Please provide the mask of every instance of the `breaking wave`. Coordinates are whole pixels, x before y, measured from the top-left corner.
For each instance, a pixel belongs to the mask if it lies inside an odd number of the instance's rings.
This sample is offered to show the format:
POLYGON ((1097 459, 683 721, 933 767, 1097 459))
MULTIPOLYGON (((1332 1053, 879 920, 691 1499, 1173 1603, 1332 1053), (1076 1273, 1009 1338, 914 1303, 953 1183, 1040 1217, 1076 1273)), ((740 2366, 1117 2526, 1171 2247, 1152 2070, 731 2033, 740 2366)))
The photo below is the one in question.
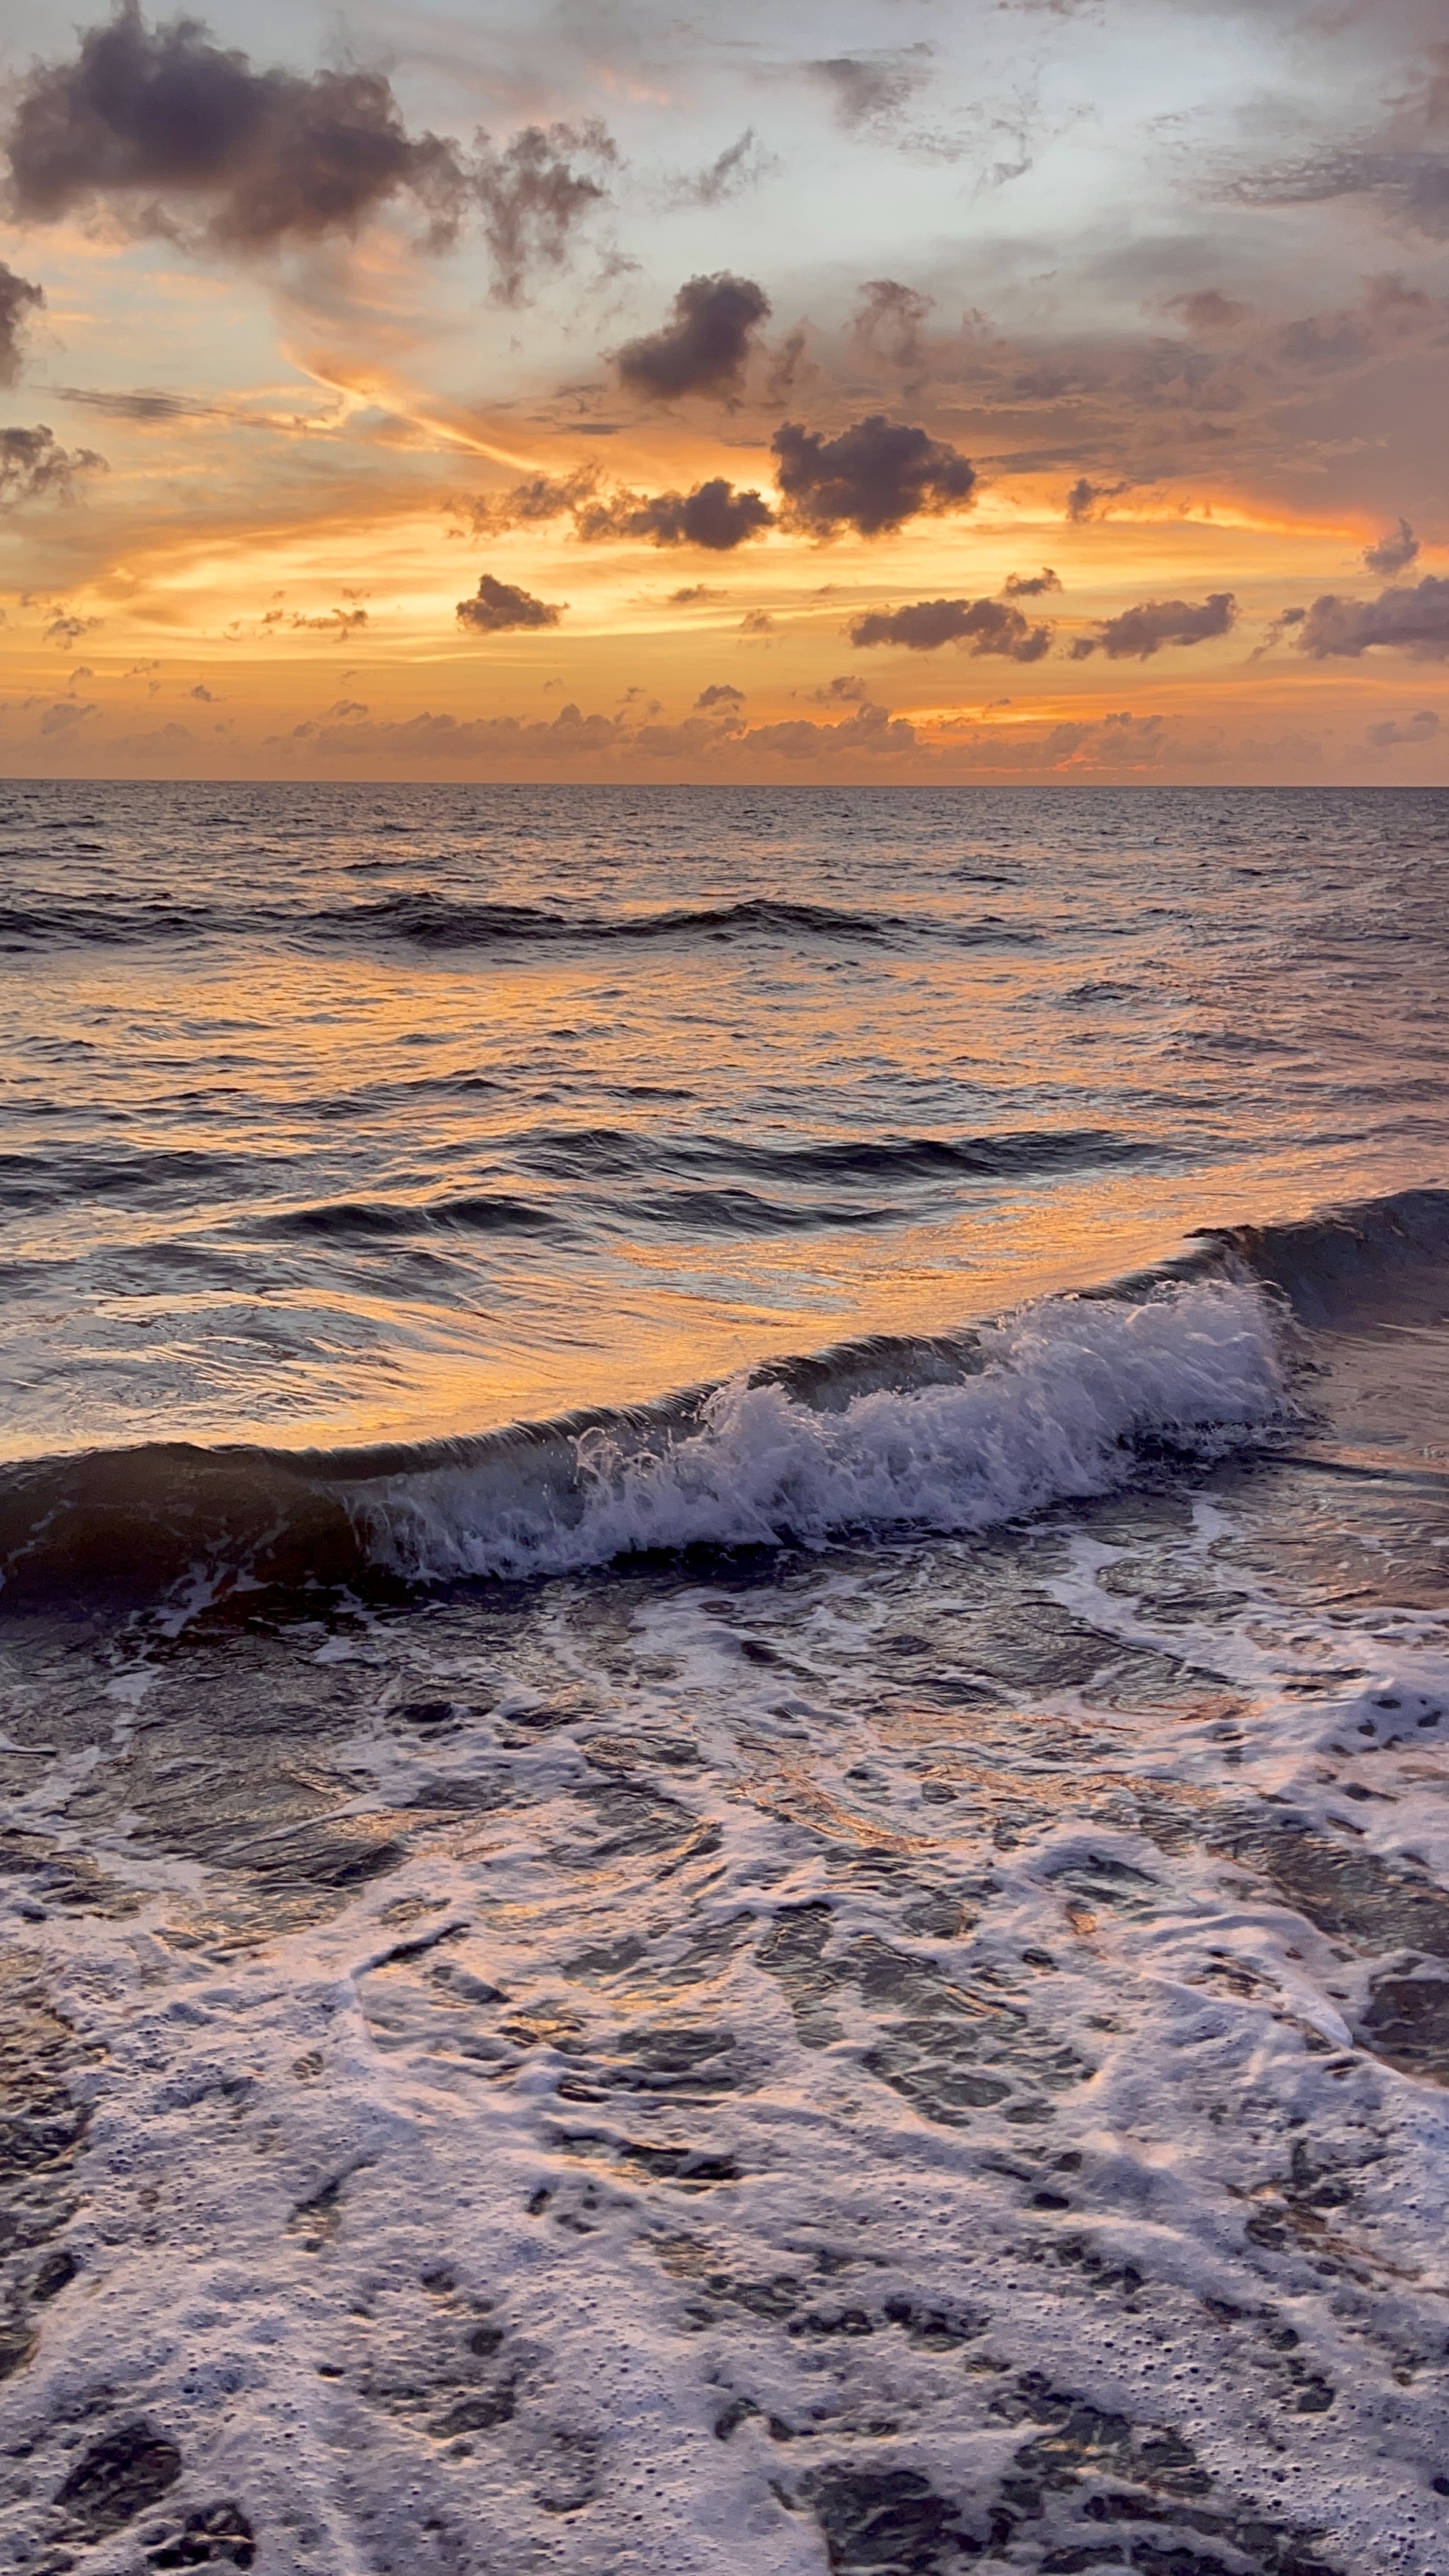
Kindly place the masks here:
POLYGON ((0 1563, 9 1602, 102 1592, 142 1597, 179 1584, 200 1600, 241 1584, 355 1583, 380 1577, 416 1584, 579 1571, 639 1552, 752 1547, 934 1531, 968 1533, 1129 1482, 1147 1454, 1212 1454, 1263 1434, 1290 1409, 1280 1334, 1268 1301, 1251 1285, 1168 1283, 1143 1300, 1050 1299, 974 1334, 931 1342, 877 1341, 751 1373, 659 1404, 514 1428, 481 1438, 379 1451, 289 1452, 167 1444, 12 1467, 0 1481, 0 1563))
MULTIPOLYGON (((1444 1312, 1449 1302, 1449 1189, 1421 1189, 1287 1224, 1212 1230, 1193 1253, 1154 1276, 1080 1296, 1050 1298, 957 1337, 882 1337, 792 1358, 666 1400, 422 1445, 306 1452, 164 1443, 0 1469, 0 1578, 7 1607, 54 1597, 147 1596, 178 1586, 198 1599, 257 1585, 429 1584, 580 1572, 630 1555, 973 1532, 1124 1486, 1142 1473, 1260 1443, 1295 1419, 1293 1329, 1444 1312)), ((528 1222, 535 1212, 496 1201, 457 1204, 445 1222, 528 1222)), ((392 1222, 392 1211, 349 1210, 350 1220, 392 1222)))

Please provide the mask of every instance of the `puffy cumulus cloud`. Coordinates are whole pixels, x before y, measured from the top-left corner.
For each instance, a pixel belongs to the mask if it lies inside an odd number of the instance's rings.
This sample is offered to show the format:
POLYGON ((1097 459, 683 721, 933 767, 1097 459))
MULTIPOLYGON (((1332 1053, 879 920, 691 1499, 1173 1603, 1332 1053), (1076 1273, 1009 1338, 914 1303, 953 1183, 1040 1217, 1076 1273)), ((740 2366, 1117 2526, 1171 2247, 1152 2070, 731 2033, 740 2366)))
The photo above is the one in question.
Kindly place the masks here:
POLYGON ((748 612, 740 622, 738 631, 742 634, 752 636, 768 636, 776 633, 776 622, 768 611, 756 609, 748 612))
POLYGON ((18 380, 22 363, 22 335, 31 315, 44 306, 45 298, 42 287, 21 277, 0 261, 0 384, 11 385, 18 380))
POLYGON ((1022 611, 1010 603, 984 598, 973 601, 942 598, 908 605, 894 611, 872 611, 854 620, 850 628, 851 641, 859 648, 893 643, 917 651, 932 651, 952 642, 969 643, 974 656, 1001 656, 1024 664, 1038 661, 1049 651, 1054 631, 1049 624, 1031 625, 1022 611))
POLYGON ((724 272, 689 279, 673 297, 673 319, 657 332, 624 343, 613 361, 622 386, 648 400, 667 402, 692 394, 709 394, 731 405, 738 399, 755 332, 772 310, 768 297, 755 281, 724 272))
POLYGON ((1441 718, 1432 709, 1421 709, 1404 721, 1384 720, 1367 727, 1366 740, 1372 747, 1382 749, 1421 744, 1434 739, 1441 731, 1441 718))
POLYGON ((629 737, 628 749, 651 760, 684 760, 717 759, 723 749, 736 743, 747 731, 742 719, 735 711, 727 708, 706 713, 695 712, 676 724, 647 723, 629 737))
POLYGON ((950 444, 934 439, 922 427, 892 422, 879 413, 862 419, 833 438, 793 422, 782 423, 772 439, 785 524, 798 531, 828 539, 849 526, 866 538, 896 529, 914 517, 962 510, 970 506, 979 480, 974 466, 950 444))
POLYGON ((475 534, 494 534, 522 526, 571 517, 575 535, 585 543, 632 539, 662 546, 691 545, 715 552, 730 551, 775 525, 775 513, 756 490, 738 490, 724 477, 714 477, 686 492, 639 493, 624 487, 607 488, 596 470, 584 466, 563 477, 534 476, 501 495, 483 496, 459 505, 475 534))
POLYGON ((392 721, 362 720, 319 726, 313 736, 315 748, 325 754, 376 755, 403 760, 487 761, 492 760, 571 760, 608 752, 623 735, 622 719, 600 715, 583 716, 577 704, 569 703, 554 719, 530 721, 511 716, 469 719, 425 712, 409 719, 392 721))
POLYGON ((102 198, 130 200, 136 222, 147 230, 169 230, 166 199, 210 207, 205 226, 217 243, 246 251, 356 228, 364 216, 402 191, 417 198, 441 233, 457 228, 467 181, 456 147, 432 135, 409 137, 388 81, 376 73, 324 71, 305 78, 282 70, 255 71, 244 53, 216 45, 201 22, 186 18, 148 28, 136 0, 123 0, 109 23, 82 34, 73 58, 35 66, 17 92, 7 133, 10 211, 23 222, 53 222, 102 198))
POLYGON ((1009 575, 1003 586, 1003 596, 1008 599, 1018 599, 1024 597, 1040 597, 1063 589, 1059 575, 1051 567, 1043 567, 1039 573, 1031 576, 1009 575))
POLYGON ((711 587, 701 582, 681 587, 668 594, 669 605, 694 605, 720 601, 728 598, 728 593, 711 587))
POLYGON ((516 305, 534 268, 564 266, 577 223, 605 199, 607 174, 617 165, 617 149, 603 124, 595 117, 576 127, 561 123, 523 128, 501 149, 484 140, 468 177, 481 210, 483 231, 493 261, 496 300, 516 305))
POLYGON ((11 510, 44 497, 71 501, 77 478, 109 471, 104 457, 86 448, 68 451, 57 442, 49 427, 41 423, 32 429, 17 427, 0 429, 0 510, 11 510))
POLYGON ((1407 519, 1401 515, 1395 528, 1364 551, 1362 559, 1367 569, 1385 579, 1392 579, 1411 567, 1420 555, 1420 545, 1407 519))
POLYGON ((575 529, 581 540, 635 539, 661 546, 690 545, 717 552, 729 551, 775 526, 775 514, 756 490, 736 490, 725 478, 716 477, 683 494, 673 490, 651 496, 620 492, 596 499, 575 511, 575 529))
POLYGON ((410 134, 389 82, 381 73, 352 69, 300 75, 281 69, 257 70, 241 50, 219 46, 201 21, 184 17, 149 27, 136 0, 122 0, 108 24, 84 32, 72 57, 35 66, 18 88, 5 134, 8 211, 21 222, 53 222, 102 202, 114 203, 138 231, 196 239, 242 254, 357 232, 365 219, 401 196, 417 205, 435 248, 454 240, 468 215, 477 213, 493 262, 497 295, 516 302, 531 264, 560 264, 574 224, 605 195, 605 175, 617 156, 603 125, 526 127, 499 148, 480 136, 475 156, 433 133, 410 134))
POLYGON ((1072 659, 1084 660, 1100 649, 1112 660, 1131 658, 1146 660, 1167 646, 1191 646, 1223 636, 1233 628, 1237 612, 1234 594, 1220 591, 1195 604, 1180 600, 1143 602, 1099 624, 1096 638, 1077 637, 1070 648, 1072 659))
POLYGON ((717 707, 738 707, 745 703, 746 693, 731 684, 711 684, 700 693, 695 702, 696 709, 707 710, 717 707))
POLYGON ((750 728, 741 740, 747 749, 768 752, 787 761, 814 759, 843 752, 874 757, 893 755, 915 749, 918 739, 916 729, 908 719, 892 717, 885 708, 866 699, 850 716, 835 724, 821 724, 809 719, 792 719, 750 728))
POLYGON ((1449 661, 1449 579, 1426 575, 1417 585, 1386 590, 1375 601, 1356 601, 1337 594, 1324 594, 1312 602, 1298 629, 1298 649, 1314 659, 1357 658, 1376 647, 1399 651, 1419 660, 1449 661))
POLYGON ((481 577, 474 597, 458 602, 456 612, 458 623, 471 631, 485 634, 553 628, 559 624, 564 604, 550 604, 485 572, 481 577))

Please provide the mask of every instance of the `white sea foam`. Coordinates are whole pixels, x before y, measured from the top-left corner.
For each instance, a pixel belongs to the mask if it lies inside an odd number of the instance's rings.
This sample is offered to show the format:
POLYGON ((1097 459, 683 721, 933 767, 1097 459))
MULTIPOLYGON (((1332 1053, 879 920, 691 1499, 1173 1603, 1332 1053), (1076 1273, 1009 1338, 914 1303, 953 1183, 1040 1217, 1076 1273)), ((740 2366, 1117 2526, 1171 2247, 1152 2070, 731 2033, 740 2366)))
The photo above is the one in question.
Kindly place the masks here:
POLYGON ((869 1391, 833 1412, 797 1400, 777 1381, 734 1377, 706 1398, 694 1427, 662 1436, 627 1428, 590 1429, 561 1451, 518 1450, 354 1488, 348 1505, 368 1555, 396 1572, 421 1580, 576 1571, 632 1551, 825 1540, 844 1533, 976 1532, 1070 1498, 1104 1494, 1130 1478, 1144 1445, 1165 1444, 1214 1454, 1283 1420, 1290 1409, 1285 1365, 1271 1308, 1255 1286, 1216 1281, 1168 1285, 1141 1303, 1061 1298, 1035 1304, 982 1334, 979 1372, 952 1384, 869 1391))
MULTIPOLYGON (((1350 2043, 1381 1961, 1352 1959, 1252 1870, 1206 1844, 1112 1820, 1126 1750, 1112 1712, 1078 1705, 1073 1812, 1013 1827, 1010 1790, 1051 1792, 1029 1712, 900 1726, 858 1686, 871 1635, 895 1624, 897 1593, 859 1569, 815 1568, 798 1596, 769 1585, 723 1607, 712 1587, 652 1587, 606 1685, 615 1701, 534 1733, 528 1704, 600 1683, 591 1587, 541 1613, 518 1679, 489 1663, 479 1631, 432 1618, 354 1635, 357 1729, 330 1756, 402 1812, 457 1787, 456 1821, 328 1922, 274 1923, 263 1946, 216 1949, 215 1894, 178 1867, 124 1922, 62 1915, 44 1933, 56 1999, 85 2054, 72 2081, 90 2109, 82 2198, 66 2226, 80 2278, 45 2310, 40 2353, 10 2401, 40 2474, 0 2516, 0 2536, 36 2555, 58 2481, 119 2421, 173 2441, 185 2470, 141 2536, 176 2551, 185 2514, 241 2499, 267 2576, 408 2568, 410 2575, 821 2576, 831 2479, 916 2535, 922 2576, 961 2576, 1004 2529, 1022 2571, 1085 2564, 1121 2504, 1125 2555, 1148 2521, 1155 2563, 1250 2576, 1442 2576, 1439 2220, 1446 2097, 1350 2043), (783 1663, 814 1661, 822 1724, 792 1731, 776 1708, 783 1663), (598 1801, 620 1749, 604 1724, 631 1732, 627 1798, 657 1801, 657 1831, 598 1801), (419 1748, 406 1697, 421 1686, 456 1696, 457 1722, 419 1748), (461 1791, 507 1766, 511 1797, 481 1821, 461 1791), (651 1757, 692 1725, 702 1760, 661 1780, 651 1757), (952 1804, 921 1806, 923 1754, 959 1782, 952 1804), (971 2548, 932 2536, 932 2498, 971 2548)), ((949 1632, 975 1590, 970 1549, 920 1549, 910 1613, 949 1632)), ((1175 1761, 1182 1709, 1131 1718, 1136 1777, 1175 1761)), ((96 2555, 104 2576, 138 2564, 131 2532, 96 2555)))

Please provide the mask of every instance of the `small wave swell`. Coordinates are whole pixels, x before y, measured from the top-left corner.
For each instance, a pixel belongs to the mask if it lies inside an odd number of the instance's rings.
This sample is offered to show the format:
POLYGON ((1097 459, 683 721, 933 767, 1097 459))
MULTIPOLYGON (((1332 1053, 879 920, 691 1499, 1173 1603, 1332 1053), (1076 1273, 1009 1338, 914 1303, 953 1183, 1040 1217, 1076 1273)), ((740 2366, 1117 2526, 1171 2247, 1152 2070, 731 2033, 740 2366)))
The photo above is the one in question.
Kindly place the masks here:
POLYGON ((549 1210, 506 1193, 462 1195, 418 1204, 383 1201, 337 1201, 299 1207, 264 1220, 257 1230, 270 1236, 342 1242, 406 1239, 430 1232, 484 1233, 542 1232, 559 1222, 549 1210))
POLYGON ((1310 1327, 1349 1330, 1382 1322, 1437 1322, 1449 1314, 1449 1188, 1424 1186, 1374 1200, 1326 1209, 1300 1221, 1207 1230, 1202 1236, 1209 1266, 1241 1271, 1276 1288, 1288 1299, 1300 1321, 1310 1327))
POLYGON ((658 912, 616 915, 557 912, 541 907, 500 902, 466 902, 419 890, 313 916, 318 926, 331 931, 394 938, 430 948, 466 948, 501 943, 642 943, 694 938, 775 937, 818 937, 875 942, 900 938, 921 926, 903 917, 861 913, 782 898, 747 898, 728 904, 663 909, 658 912))
POLYGON ((10 1603, 103 1590, 143 1597, 169 1585, 202 1602, 231 1587, 394 1580, 409 1585, 580 1572, 633 1554, 882 1538, 925 1532, 969 1533, 1125 1484, 1161 1452, 1207 1457, 1263 1436, 1291 1410, 1272 1306, 1248 1283, 1184 1280, 1134 1300, 1051 1299, 957 1341, 874 1343, 754 1373, 656 1406, 522 1427, 480 1439, 381 1452, 286 1453, 261 1449, 205 1450, 172 1445, 13 1468, 0 1481, 0 1562, 10 1603))
POLYGON ((507 1141, 519 1166, 552 1178, 588 1180, 634 1176, 710 1177, 723 1172, 788 1187, 821 1183, 842 1186, 947 1182, 964 1179, 1023 1179, 1083 1167, 1121 1165, 1168 1159, 1160 1142, 1105 1129, 1017 1130, 959 1137, 881 1135, 828 1139, 808 1144, 775 1146, 729 1135, 660 1135, 651 1131, 599 1126, 539 1128, 507 1141))

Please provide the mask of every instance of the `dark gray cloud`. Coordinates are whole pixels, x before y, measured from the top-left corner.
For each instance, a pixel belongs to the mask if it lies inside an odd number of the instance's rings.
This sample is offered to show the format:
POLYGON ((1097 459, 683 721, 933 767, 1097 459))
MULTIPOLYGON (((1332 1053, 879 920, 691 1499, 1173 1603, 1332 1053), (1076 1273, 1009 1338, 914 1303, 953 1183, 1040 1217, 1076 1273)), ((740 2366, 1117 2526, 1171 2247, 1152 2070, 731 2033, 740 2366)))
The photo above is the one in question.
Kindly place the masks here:
POLYGON ((689 279, 673 298, 673 320, 659 331, 628 342, 616 353, 615 364, 622 385, 652 401, 670 401, 689 394, 710 394, 728 403, 737 399, 757 326, 771 313, 770 301, 757 282, 724 272, 689 279))
POLYGON ((1077 481, 1068 493, 1066 501, 1066 515, 1071 524, 1085 524, 1111 499, 1119 497, 1131 487, 1127 482, 1120 481, 1110 485, 1093 485, 1084 474, 1077 481))
POLYGON ((792 422, 783 423, 772 438, 786 525, 825 538, 850 525, 865 537, 895 529, 919 515, 936 515, 969 507, 978 481, 975 468, 949 444, 934 439, 921 427, 889 422, 883 415, 869 415, 832 439, 792 422))
POLYGON ((931 651, 951 642, 969 643, 975 656, 999 656, 1023 663, 1037 662, 1049 651, 1054 630, 1048 624, 1032 626, 1019 608, 999 600, 983 598, 975 601, 940 599, 912 604, 893 611, 872 611, 856 619, 850 627, 851 641, 858 647, 894 644, 918 651, 931 651))
POLYGON ((1313 658, 1355 658, 1378 647, 1403 652, 1418 660, 1449 661, 1449 579, 1428 575, 1416 585, 1386 590, 1375 601, 1358 601, 1334 594, 1322 595, 1311 604, 1298 634, 1298 649, 1313 658))
POLYGON ((595 469, 584 467, 562 477, 535 475, 502 494, 479 496, 456 505, 465 515, 474 534, 486 535, 569 516, 580 541, 635 540, 662 546, 691 545, 717 552, 730 551, 775 524, 775 513, 756 490, 738 490, 723 477, 713 478, 685 493, 670 491, 651 495, 619 487, 607 488, 595 469))
POLYGON ((119 204, 137 229, 246 254, 357 231, 365 219, 390 201, 408 197, 421 212, 433 247, 447 244, 476 210, 491 254, 499 300, 515 302, 531 267, 562 262, 573 226, 604 194, 603 175, 618 157, 603 125, 527 127, 500 147, 480 136, 476 156, 429 132, 411 135, 387 78, 376 72, 256 70, 242 51, 218 46, 202 21, 184 17, 150 27, 135 0, 121 0, 108 24, 83 32, 72 58, 36 65, 20 85, 4 136, 9 214, 23 222, 53 222, 103 200, 119 204))
POLYGON ((1419 744, 1434 739, 1440 731, 1441 721, 1437 713, 1428 709, 1421 709, 1404 721, 1384 720, 1367 727, 1366 739, 1372 746, 1382 749, 1419 744))
POLYGON ((481 576, 476 595, 457 604, 457 622, 477 633, 493 633, 551 628, 559 625, 563 604, 549 604, 486 573, 481 576))
POLYGON ((1420 545, 1407 519, 1401 515, 1395 528, 1364 551, 1362 559, 1367 569, 1382 578, 1391 579, 1410 568, 1420 555, 1420 545))
POLYGON ((775 525, 775 515, 756 490, 736 490, 724 477, 710 479, 685 495, 674 490, 651 496, 623 492, 596 499, 575 511, 575 528, 586 543, 610 538, 642 540, 660 546, 691 545, 717 552, 730 551, 775 525))
POLYGON ((494 268, 495 296, 502 304, 517 304, 532 271, 543 266, 559 268, 566 261, 575 224, 601 202, 607 193, 604 174, 617 165, 618 152, 601 121, 592 119, 577 127, 560 123, 524 128, 499 150, 484 139, 470 174, 494 268))
POLYGON ((65 450, 45 424, 30 429, 15 427, 0 429, 0 510, 10 510, 40 498, 73 499, 77 477, 108 471, 105 458, 88 449, 65 450))
POLYGON ((745 703, 746 692, 730 684, 711 684, 702 691, 695 701, 696 708, 702 710, 712 709, 718 706, 737 707, 745 703))
POLYGON ((1237 614, 1234 594, 1220 591, 1195 604, 1179 600, 1143 602, 1100 624, 1095 639, 1077 638, 1071 648, 1072 658, 1082 660, 1101 648, 1109 659, 1148 659, 1166 646, 1189 646, 1223 636, 1231 630, 1237 614))
POLYGON ((701 583, 697 583, 678 588, 669 594, 669 602, 676 605, 693 604, 723 600, 729 595, 725 592, 701 583))
POLYGON ((21 338, 30 316, 43 307, 45 300, 43 287, 25 280, 0 261, 0 385, 12 385, 18 380, 22 364, 21 338))
POLYGON ((305 78, 280 70, 256 72, 243 53, 216 45, 201 22, 185 18, 148 28, 136 0, 123 0, 109 23, 82 34, 73 58, 35 66, 21 85, 6 133, 10 211, 23 222, 53 222, 104 197, 133 200, 137 221, 150 230, 169 230, 165 199, 207 207, 206 229, 217 243, 243 251, 355 229, 367 213, 401 192, 414 196, 442 235, 456 230, 468 189, 457 147, 430 134, 409 136, 388 81, 376 73, 324 71, 305 78))
POLYGON ((1057 573, 1051 567, 1044 567, 1036 576, 1009 575, 1003 586, 1003 596, 1007 598, 1038 597, 1061 590, 1063 586, 1057 573))
POLYGON ((810 61, 804 68, 829 94, 837 121, 849 132, 858 133, 892 124, 928 79, 932 48, 922 43, 907 48, 867 55, 842 55, 810 61))

